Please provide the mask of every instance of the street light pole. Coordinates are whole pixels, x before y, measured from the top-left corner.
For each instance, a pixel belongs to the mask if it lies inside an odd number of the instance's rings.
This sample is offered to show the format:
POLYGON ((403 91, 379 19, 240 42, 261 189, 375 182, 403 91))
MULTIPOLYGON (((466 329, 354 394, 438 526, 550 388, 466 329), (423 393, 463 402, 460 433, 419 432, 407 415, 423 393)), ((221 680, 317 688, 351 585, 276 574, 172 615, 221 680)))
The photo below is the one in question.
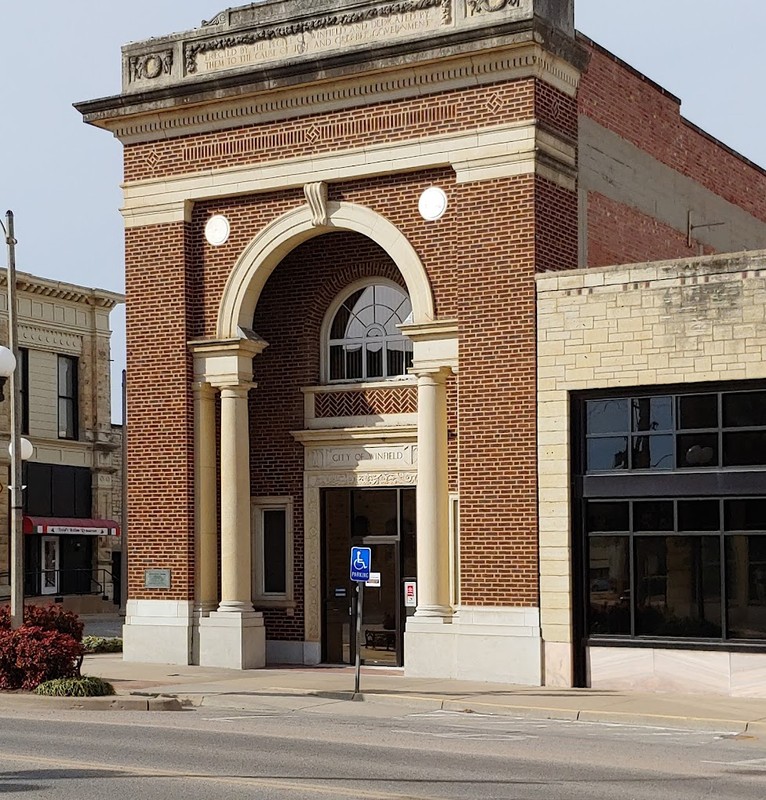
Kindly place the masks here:
POLYGON ((10 579, 11 587, 11 628, 19 628, 23 625, 24 603, 23 542, 22 521, 22 472, 20 394, 21 389, 18 371, 19 360, 16 291, 16 276, 14 222, 13 211, 7 210, 5 232, 8 256, 7 263, 8 333, 8 346, 15 358, 17 367, 9 375, 10 413, 10 448, 11 470, 10 507, 11 571, 10 579))

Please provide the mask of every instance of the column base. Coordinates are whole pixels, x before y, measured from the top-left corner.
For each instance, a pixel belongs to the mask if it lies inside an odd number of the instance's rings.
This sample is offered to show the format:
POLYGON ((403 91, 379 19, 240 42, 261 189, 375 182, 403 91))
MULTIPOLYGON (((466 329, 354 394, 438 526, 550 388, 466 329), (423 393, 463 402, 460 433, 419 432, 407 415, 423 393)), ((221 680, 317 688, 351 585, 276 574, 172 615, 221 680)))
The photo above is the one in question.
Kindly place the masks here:
POLYGON ((539 624, 539 610, 535 608, 513 608, 472 607, 461 609, 451 620, 451 625, 443 619, 415 616, 408 618, 404 636, 405 674, 410 677, 427 677, 509 683, 538 686, 542 684, 543 646, 539 624))
POLYGON ((157 663, 181 665, 188 665, 192 663, 192 645, 193 603, 185 601, 141 600, 128 600, 125 621, 123 628, 123 660, 129 662, 157 663))
POLYGON ((262 613, 256 612, 239 613, 231 611, 216 611, 199 619, 199 665, 243 670, 263 668, 266 662, 265 630, 262 613))

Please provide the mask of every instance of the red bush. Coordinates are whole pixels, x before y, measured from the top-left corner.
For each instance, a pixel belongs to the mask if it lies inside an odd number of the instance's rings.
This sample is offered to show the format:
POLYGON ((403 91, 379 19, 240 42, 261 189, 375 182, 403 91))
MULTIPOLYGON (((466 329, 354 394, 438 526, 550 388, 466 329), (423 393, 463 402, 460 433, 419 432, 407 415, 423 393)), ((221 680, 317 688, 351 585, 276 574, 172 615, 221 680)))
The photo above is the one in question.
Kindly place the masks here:
POLYGON ((25 626, 15 630, 0 630, 0 689, 18 689, 31 690, 44 681, 65 677, 72 677, 78 674, 83 652, 82 645, 69 634, 34 626, 25 626))
MULTIPOLYGON (((80 620, 78 616, 73 612, 65 610, 59 605, 51 604, 46 606, 28 605, 24 607, 24 626, 31 626, 38 627, 46 631, 56 631, 70 636, 78 642, 82 641, 84 624, 80 620)), ((0 630, 11 630, 10 606, 0 606, 0 630)))

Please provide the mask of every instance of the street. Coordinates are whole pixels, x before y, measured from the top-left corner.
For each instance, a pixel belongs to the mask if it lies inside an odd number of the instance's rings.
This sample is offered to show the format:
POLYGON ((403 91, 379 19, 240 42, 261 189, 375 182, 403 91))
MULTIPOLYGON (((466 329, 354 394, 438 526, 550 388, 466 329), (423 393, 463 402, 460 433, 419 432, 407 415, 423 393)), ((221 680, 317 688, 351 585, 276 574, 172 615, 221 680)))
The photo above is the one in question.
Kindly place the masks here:
POLYGON ((260 712, 202 708, 180 712, 4 712, 0 718, 0 794, 63 800, 141 799, 230 800, 255 797, 276 800, 303 800, 317 797, 470 800, 598 800, 602 798, 695 800, 706 797, 761 800, 766 782, 766 747, 761 739, 724 732, 708 732, 433 711, 409 714, 398 708, 349 703, 340 710, 285 711, 265 704, 260 712))

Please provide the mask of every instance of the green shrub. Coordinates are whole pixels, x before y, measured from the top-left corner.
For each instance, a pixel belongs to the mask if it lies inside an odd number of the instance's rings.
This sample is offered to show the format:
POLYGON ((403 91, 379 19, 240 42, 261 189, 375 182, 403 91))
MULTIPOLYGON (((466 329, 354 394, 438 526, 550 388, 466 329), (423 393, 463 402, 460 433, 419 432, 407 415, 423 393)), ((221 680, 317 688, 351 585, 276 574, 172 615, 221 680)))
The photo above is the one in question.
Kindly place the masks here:
POLYGON ((114 686, 99 677, 71 677, 69 678, 61 678, 47 681, 38 685, 34 691, 37 695, 68 697, 89 697, 115 695, 114 686))
POLYGON ((83 638, 82 642, 85 652, 89 654, 100 653, 107 653, 122 652, 122 639, 119 637, 104 637, 88 635, 83 638))

